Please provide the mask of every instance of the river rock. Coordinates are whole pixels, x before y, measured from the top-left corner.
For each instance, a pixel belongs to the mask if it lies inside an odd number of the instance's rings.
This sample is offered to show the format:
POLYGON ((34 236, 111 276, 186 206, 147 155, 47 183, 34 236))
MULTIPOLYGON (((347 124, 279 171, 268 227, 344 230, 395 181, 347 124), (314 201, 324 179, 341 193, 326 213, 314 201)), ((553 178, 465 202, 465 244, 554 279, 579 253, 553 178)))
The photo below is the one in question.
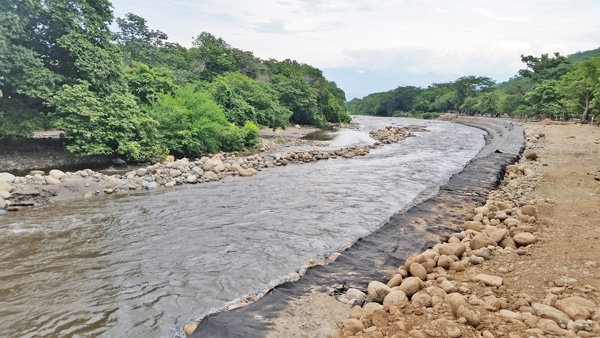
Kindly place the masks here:
POLYGON ((500 229, 493 231, 490 235, 490 237, 493 241, 497 243, 501 243, 504 239, 508 233, 508 230, 506 229, 500 229))
POLYGON ((496 246, 496 242, 495 242, 489 237, 484 233, 478 233, 469 243, 469 245, 472 250, 476 250, 481 248, 486 247, 489 245, 496 246))
POLYGON ((537 217, 537 212, 535 206, 531 205, 526 205, 521 208, 521 213, 524 215, 530 216, 537 217))
POLYGON ((466 270, 465 263, 464 265, 462 261, 458 261, 451 263, 448 269, 449 270, 457 272, 465 271, 466 270))
POLYGON ((198 323, 197 323, 193 322, 195 323, 190 323, 186 325, 185 324, 184 330, 184 334, 187 336, 191 335, 196 329, 198 325, 198 323))
POLYGON ((60 170, 56 169, 52 170, 51 169, 48 175, 54 178, 59 180, 65 178, 66 178, 66 174, 60 170))
POLYGON ((448 294, 445 298, 445 302, 449 305, 451 310, 452 310, 452 312, 456 317, 458 309, 462 306, 466 306, 467 302, 465 298, 461 294, 457 293, 450 293, 452 294, 448 294))
POLYGON ((521 321, 522 320, 522 316, 520 313, 511 311, 509 310, 503 309, 499 311, 499 314, 503 317, 510 320, 517 320, 521 321))
POLYGON ((443 281, 442 282, 440 286, 446 293, 454 293, 458 291, 458 290, 454 284, 451 281, 445 280, 443 281))
POLYGON ((214 181, 218 180, 218 175, 215 173, 211 171, 205 171, 204 176, 207 179, 211 181, 214 181))
POLYGON ((174 178, 178 177, 182 175, 182 172, 180 170, 176 169, 170 169, 169 171, 169 175, 174 178))
POLYGON ((10 198, 11 196, 11 194, 7 191, 0 190, 0 198, 5 199, 5 200, 10 198))
POLYGON ((525 152, 524 157, 527 159, 533 160, 537 160, 538 156, 538 154, 536 152, 529 150, 525 152))
POLYGON ((446 255, 440 255, 437 262, 438 267, 445 268, 443 269, 448 269, 450 266, 454 261, 453 259, 446 255))
POLYGON ((500 287, 503 283, 503 278, 501 277, 488 275, 486 274, 479 274, 473 277, 473 281, 477 282, 481 282, 487 286, 498 287, 500 287))
POLYGON ((539 320, 536 327, 540 329, 545 333, 552 334, 552 335, 563 336, 565 332, 565 330, 561 329, 557 324, 555 321, 548 319, 543 319, 539 320))
POLYGON ((499 246, 505 249, 508 248, 517 249, 516 243, 514 241, 512 237, 506 236, 499 244, 499 246))
POLYGON ((346 319, 343 323, 344 331, 348 331, 352 333, 353 334, 355 334, 364 330, 365 328, 362 322, 359 320, 352 318, 348 319, 346 319))
POLYGON ((248 177, 252 176, 257 173, 257 170, 252 168, 245 169, 241 168, 238 171, 240 176, 244 177, 248 177))
POLYGON ((146 186, 147 189, 150 190, 154 190, 158 188, 158 184, 156 182, 152 181, 153 182, 148 182, 148 184, 146 186))
POLYGON ((203 167, 203 171, 208 171, 221 172, 225 170, 225 166, 221 159, 219 158, 211 158, 206 161, 203 167))
POLYGON ((387 286, 391 288, 395 287, 400 285, 403 279, 402 275, 400 274, 396 274, 388 281, 387 286))
POLYGON ((517 233, 513 238, 514 242, 518 245, 521 246, 525 246, 536 243, 538 241, 537 240, 536 236, 530 233, 526 232, 520 232, 522 233, 517 233))
POLYGON ((478 232, 480 232, 482 229, 483 224, 479 221, 466 221, 463 225, 464 230, 472 230, 478 232))
POLYGON ((385 297, 391 292, 391 288, 387 286, 387 285, 377 281, 373 281, 369 283, 368 288, 368 293, 369 297, 373 302, 382 303, 385 297))
POLYGON ((188 177, 187 175, 186 181, 187 183, 192 184, 196 184, 198 182, 198 178, 194 175, 189 175, 188 177))
POLYGON ((398 288, 398 289, 402 291, 409 297, 413 295, 421 289, 422 285, 422 281, 420 278, 416 277, 408 277, 408 278, 404 280, 398 288))
POLYGON ((586 307, 570 301, 560 300, 556 302, 555 307, 559 310, 566 314, 573 320, 586 320, 591 318, 591 312, 586 307))
POLYGON ((572 296, 561 300, 561 302, 565 302, 577 304, 587 308, 589 310, 593 312, 595 307, 595 303, 591 301, 582 297, 576 296, 572 296))
POLYGON ((29 171, 28 175, 32 176, 39 175, 44 176, 45 174, 45 172, 41 170, 32 170, 30 171, 29 171))
POLYGON ((416 307, 431 307, 432 305, 432 299, 430 295, 423 291, 420 291, 411 296, 411 301, 412 305, 416 307))
POLYGON ((8 183, 12 183, 14 182, 16 177, 13 175, 9 173, 5 172, 1 173, 0 174, 0 181, 8 183))
POLYGON ((60 181, 52 176, 46 176, 45 179, 46 184, 51 185, 60 185, 60 181))
POLYGON ((0 197, 0 209, 4 209, 6 205, 6 203, 4 199, 0 197))
POLYGON ((453 256, 453 255, 460 258, 463 255, 467 248, 465 244, 461 243, 446 243, 444 244, 439 244, 434 247, 434 250, 439 251, 440 255, 453 256))
POLYGON ((464 305, 459 307, 456 313, 457 318, 465 318, 468 324, 474 327, 478 326, 480 323, 480 316, 478 312, 469 309, 464 305))
POLYGON ((10 192, 12 189, 12 185, 6 182, 2 181, 0 181, 0 191, 10 192))
POLYGON ((399 290, 392 290, 389 294, 385 296, 383 303, 384 307, 395 306, 399 305, 405 302, 407 302, 408 299, 406 295, 403 291, 399 290))
POLYGON ((346 299, 348 304, 363 304, 366 299, 366 294, 363 292, 355 288, 349 288, 342 296, 346 299))
POLYGON ((548 319, 552 320, 559 325, 566 326, 570 319, 568 315, 561 311, 551 306, 546 305, 539 303, 533 303, 531 306, 533 314, 543 319, 548 319))
POLYGON ((412 263, 410 266, 409 271, 411 275, 419 278, 422 280, 426 280, 427 276, 427 272, 425 268, 422 264, 418 263, 412 263))

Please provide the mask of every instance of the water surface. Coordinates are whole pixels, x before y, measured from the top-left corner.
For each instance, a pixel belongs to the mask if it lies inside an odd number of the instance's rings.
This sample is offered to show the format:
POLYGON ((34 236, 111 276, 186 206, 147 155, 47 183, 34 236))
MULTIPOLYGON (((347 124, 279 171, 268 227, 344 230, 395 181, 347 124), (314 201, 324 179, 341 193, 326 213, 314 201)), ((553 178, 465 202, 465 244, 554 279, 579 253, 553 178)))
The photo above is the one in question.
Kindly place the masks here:
POLYGON ((393 123, 426 125, 429 131, 399 143, 373 150, 368 156, 349 159, 339 159, 268 169, 251 178, 229 178, 224 181, 159 191, 107 197, 90 201, 81 200, 13 213, 0 219, 0 337, 35 337, 39 336, 84 337, 94 336, 107 337, 168 337, 180 335, 182 325, 246 294, 262 289, 274 280, 279 280, 312 258, 321 257, 369 233, 425 192, 431 193, 462 168, 484 145, 482 130, 444 122, 358 117, 360 129, 340 131, 330 146, 334 148, 356 143, 371 143, 368 131, 393 123))

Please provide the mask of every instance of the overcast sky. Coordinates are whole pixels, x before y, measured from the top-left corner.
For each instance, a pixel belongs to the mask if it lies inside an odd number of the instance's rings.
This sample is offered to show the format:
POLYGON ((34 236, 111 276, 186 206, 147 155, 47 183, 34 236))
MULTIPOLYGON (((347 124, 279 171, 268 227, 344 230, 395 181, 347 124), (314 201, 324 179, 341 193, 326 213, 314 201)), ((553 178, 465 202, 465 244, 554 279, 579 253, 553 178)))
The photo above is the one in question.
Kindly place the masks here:
POLYGON ((113 0, 115 16, 122 17, 128 12, 144 17, 150 28, 164 31, 171 41, 190 47, 193 37, 205 31, 222 38, 234 47, 251 51, 260 58, 291 59, 310 64, 322 70, 328 79, 336 82, 346 93, 348 99, 394 88, 401 85, 426 86, 434 82, 450 81, 464 75, 486 75, 498 81, 505 81, 522 68, 519 55, 538 55, 557 51, 564 55, 600 47, 600 0, 319 0, 172 0, 168 1, 142 0, 113 0))

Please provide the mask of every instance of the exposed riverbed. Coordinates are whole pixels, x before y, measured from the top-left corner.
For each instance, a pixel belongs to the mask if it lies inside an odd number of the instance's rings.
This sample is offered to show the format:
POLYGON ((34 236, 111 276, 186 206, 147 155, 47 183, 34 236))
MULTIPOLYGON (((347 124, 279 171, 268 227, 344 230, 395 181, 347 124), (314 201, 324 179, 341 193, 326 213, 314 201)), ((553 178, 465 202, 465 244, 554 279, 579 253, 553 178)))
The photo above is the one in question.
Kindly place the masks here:
POLYGON ((55 336, 174 336, 180 333, 181 325, 246 294, 262 289, 272 281, 281 279, 311 259, 323 256, 369 233, 424 193, 432 193, 477 154, 484 144, 484 131, 447 122, 359 117, 360 129, 337 132, 329 147, 335 148, 357 143, 371 143, 368 132, 392 123, 396 125, 422 124, 429 130, 398 143, 372 150, 368 156, 324 161, 268 169, 251 178, 229 178, 224 181, 160 191, 109 196, 91 201, 73 201, 19 212, 0 219, 0 332, 0 336, 12 337, 55 336))

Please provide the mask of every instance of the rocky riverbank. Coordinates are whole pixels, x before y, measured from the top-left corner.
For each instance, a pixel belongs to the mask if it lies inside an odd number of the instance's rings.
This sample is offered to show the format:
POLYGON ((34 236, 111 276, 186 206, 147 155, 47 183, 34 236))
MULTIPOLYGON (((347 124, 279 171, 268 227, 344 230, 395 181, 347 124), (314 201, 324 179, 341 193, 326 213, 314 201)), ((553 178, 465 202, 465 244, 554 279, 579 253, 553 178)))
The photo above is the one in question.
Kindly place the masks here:
MULTIPOLYGON (((225 153, 211 154, 196 160, 176 159, 170 156, 163 163, 158 163, 121 174, 107 175, 88 169, 71 172, 64 172, 56 169, 47 172, 36 170, 29 172, 27 176, 18 177, 8 173, 0 173, 0 213, 19 211, 23 207, 40 206, 55 201, 61 201, 80 198, 91 199, 100 196, 139 190, 154 190, 164 188, 171 188, 186 184, 197 184, 214 181, 219 181, 233 176, 250 177, 264 169, 338 158, 350 158, 367 155, 371 150, 386 144, 398 142, 408 137, 414 136, 414 132, 426 131, 421 127, 412 126, 404 127, 388 127, 371 133, 377 141, 370 145, 358 145, 332 150, 312 150, 243 156, 239 153, 225 153)), ((307 131, 301 132, 295 131, 299 135, 304 135, 307 131)))
POLYGON ((489 194, 486 203, 469 211, 469 220, 464 223, 461 231, 450 236, 447 242, 408 258, 386 282, 372 281, 363 290, 351 288, 337 298, 353 306, 347 319, 338 324, 337 330, 322 331, 320 336, 361 337, 512 337, 600 337, 600 275, 596 242, 600 235, 598 201, 600 189, 596 180, 600 162, 598 144, 600 131, 591 126, 553 126, 529 124, 527 128, 527 150, 517 164, 508 166, 501 186, 489 194))

